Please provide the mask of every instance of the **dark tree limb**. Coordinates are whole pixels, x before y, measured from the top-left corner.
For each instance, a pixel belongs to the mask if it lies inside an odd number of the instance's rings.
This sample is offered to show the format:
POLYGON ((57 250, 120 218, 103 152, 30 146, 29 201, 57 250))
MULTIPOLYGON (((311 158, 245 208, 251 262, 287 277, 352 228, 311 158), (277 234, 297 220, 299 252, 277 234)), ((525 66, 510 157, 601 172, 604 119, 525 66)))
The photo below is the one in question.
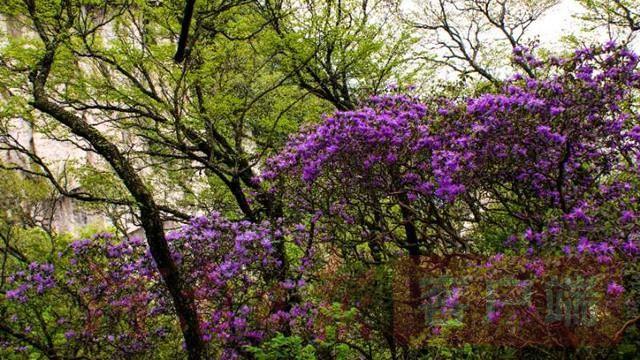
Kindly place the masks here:
MULTIPOLYGON (((185 341, 189 359, 202 359, 205 354, 205 346, 200 333, 198 316, 195 302, 190 285, 186 283, 181 275, 177 266, 172 257, 164 232, 164 228, 160 210, 151 193, 144 183, 137 171, 117 147, 104 135, 77 115, 67 110, 49 99, 46 90, 46 83, 52 67, 58 47, 73 22, 73 14, 67 14, 68 18, 66 28, 60 30, 56 37, 49 38, 43 33, 39 34, 45 44, 45 48, 42 56, 29 75, 29 79, 32 85, 32 99, 31 104, 34 108, 47 115, 64 125, 74 134, 86 140, 110 165, 133 197, 140 212, 141 220, 150 250, 160 274, 171 296, 176 313, 178 317, 185 341)), ((31 16, 36 19, 37 15, 33 9, 31 16)))
POLYGON ((191 20, 193 16, 193 12, 195 3, 195 0, 186 0, 184 12, 182 20, 180 36, 178 41, 177 50, 175 55, 174 60, 179 63, 183 61, 186 54, 188 37, 191 20))

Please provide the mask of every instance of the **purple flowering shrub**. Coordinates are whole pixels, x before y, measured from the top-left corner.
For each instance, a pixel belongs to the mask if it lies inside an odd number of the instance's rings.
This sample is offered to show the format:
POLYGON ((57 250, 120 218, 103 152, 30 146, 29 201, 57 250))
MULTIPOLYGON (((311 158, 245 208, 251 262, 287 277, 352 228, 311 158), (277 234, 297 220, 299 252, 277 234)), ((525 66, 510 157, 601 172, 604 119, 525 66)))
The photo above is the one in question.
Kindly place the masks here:
MULTIPOLYGON (((582 49, 565 58, 551 58, 536 62, 537 79, 516 74, 495 92, 468 99, 431 99, 426 102, 405 94, 390 94, 371 98, 355 111, 339 112, 293 137, 283 151, 268 161, 263 177, 273 192, 280 195, 289 207, 289 217, 310 218, 324 242, 324 252, 336 253, 343 259, 357 259, 367 264, 376 264, 405 255, 446 255, 477 253, 489 255, 498 250, 530 257, 524 268, 545 274, 537 258, 561 255, 567 258, 589 256, 602 265, 636 263, 639 251, 638 194, 636 190, 640 184, 640 123, 636 112, 640 83, 637 54, 609 43, 602 47, 582 49)), ((614 298, 626 291, 624 283, 612 282, 605 293, 614 298)), ((628 308, 633 316, 636 310, 631 298, 628 308)), ((413 279, 412 287, 417 288, 418 279, 413 279)))
POLYGON ((216 212, 208 216, 195 217, 190 224, 168 235, 170 242, 187 280, 193 284, 201 318, 201 325, 205 340, 222 349, 221 358, 235 358, 245 353, 245 347, 255 345, 281 331, 304 324, 312 318, 313 310, 310 305, 302 302, 288 306, 285 301, 292 290, 300 290, 306 284, 303 275, 309 265, 308 256, 298 258, 300 265, 293 273, 282 274, 283 265, 275 254, 275 248, 285 241, 290 241, 292 247, 304 246, 307 234, 304 227, 300 226, 289 230, 277 223, 273 224, 266 221, 257 224, 246 221, 229 221, 216 212))
POLYGON ((518 75, 506 82, 500 92, 462 100, 434 99, 427 104, 412 96, 392 94, 372 98, 356 111, 339 112, 293 138, 282 152, 270 160, 263 177, 272 182, 272 190, 283 194, 294 216, 302 212, 354 234, 359 239, 378 237, 402 244, 405 234, 398 230, 410 222, 418 231, 424 253, 438 248, 461 249, 475 239, 474 227, 498 221, 509 218, 513 238, 503 239, 509 243, 523 238, 532 245, 551 243, 577 245, 581 236, 592 235, 590 241, 605 241, 626 252, 636 253, 635 227, 637 198, 631 190, 637 185, 640 138, 640 126, 633 108, 640 82, 637 54, 608 45, 603 48, 579 50, 569 58, 547 60, 544 77, 532 79, 518 75))
POLYGON ((70 317, 69 321, 81 321, 82 327, 76 329, 70 328, 64 336, 89 348, 100 348, 100 344, 112 344, 116 353, 125 354, 143 353, 154 347, 172 331, 170 319, 172 313, 171 304, 161 291, 160 280, 144 241, 136 237, 120 241, 107 232, 71 243, 71 255, 69 268, 65 269, 64 279, 60 287, 75 287, 80 298, 85 299, 86 311, 80 319, 70 317))
POLYGON ((640 75, 637 70, 638 58, 636 54, 607 45, 602 49, 587 49, 578 51, 569 59, 550 59, 546 77, 534 80, 517 76, 505 86, 502 93, 482 96, 452 110, 455 119, 469 118, 467 126, 468 148, 473 150, 476 170, 470 173, 469 183, 474 184, 482 194, 469 203, 471 209, 489 214, 484 216, 493 219, 490 209, 498 208, 525 228, 519 237, 531 246, 551 245, 564 246, 587 241, 606 242, 616 248, 633 255, 637 253, 635 218, 637 195, 630 191, 638 182, 638 138, 634 135, 640 128, 633 108, 640 82, 640 75))
MULTIPOLYGON (((410 202, 425 201, 440 214, 446 213, 454 199, 466 190, 460 179, 470 166, 468 155, 456 150, 460 144, 449 134, 439 132, 427 115, 433 110, 416 98, 405 95, 386 95, 371 98, 360 110, 336 113, 316 127, 310 128, 293 138, 281 153, 268 161, 268 169, 262 175, 276 184, 273 190, 284 195, 294 217, 310 214, 312 222, 328 223, 331 232, 338 231, 349 233, 353 241, 367 243, 376 257, 384 255, 376 252, 386 251, 384 243, 391 242, 402 243, 402 235, 395 231, 409 216, 398 209, 410 210, 410 202)), ((329 235, 328 241, 334 242, 342 240, 329 235)))
MULTIPOLYGON (((125 357, 156 353, 160 347, 174 343, 173 351, 179 351, 179 332, 171 307, 170 301, 145 242, 139 238, 119 240, 110 234, 105 233, 73 242, 50 263, 34 263, 12 275, 5 299, 11 321, 33 327, 33 317, 28 308, 45 309, 46 334, 29 329, 35 344, 52 336, 58 341, 41 344, 40 352, 71 356, 86 354, 92 357, 125 357), (55 304, 62 309, 48 309, 48 303, 55 304)), ((282 275, 282 265, 273 253, 278 242, 293 240, 291 247, 305 244, 306 230, 301 226, 288 231, 264 222, 256 224, 245 221, 229 221, 216 212, 208 216, 195 217, 191 223, 167 235, 175 258, 188 281, 193 284, 204 340, 211 344, 212 356, 233 359, 246 354, 245 347, 258 344, 278 332, 308 326, 314 311, 310 304, 302 302, 288 306, 286 297, 304 286, 303 272, 310 263, 303 255, 299 257, 297 271, 282 275)))
MULTIPOLYGON (((117 356, 133 356, 157 347, 162 342, 167 342, 169 333, 175 331, 172 316, 171 305, 159 290, 159 278, 147 254, 146 244, 139 238, 119 241, 107 233, 99 233, 90 238, 74 241, 65 250, 52 257, 51 262, 29 264, 26 269, 17 271, 10 278, 3 308, 10 325, 19 332, 23 331, 33 349, 50 356, 60 356, 73 357, 82 355, 94 357, 117 356)), ((15 351, 26 351, 26 347, 6 345, 15 351)))

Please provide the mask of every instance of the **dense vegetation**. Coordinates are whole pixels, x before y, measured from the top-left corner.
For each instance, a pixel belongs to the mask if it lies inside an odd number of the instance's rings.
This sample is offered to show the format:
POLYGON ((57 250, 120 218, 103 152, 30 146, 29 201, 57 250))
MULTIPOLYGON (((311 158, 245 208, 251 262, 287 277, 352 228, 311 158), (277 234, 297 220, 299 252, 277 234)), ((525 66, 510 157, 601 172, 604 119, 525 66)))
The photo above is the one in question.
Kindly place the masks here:
POLYGON ((557 5, 555 1, 443 0, 426 2, 407 11, 401 2, 348 0, 260 1, 197 1, 190 21, 183 1, 10 0, 0 5, 7 27, 0 53, 0 146, 7 155, 1 164, 0 263, 0 358, 381 359, 500 358, 634 358, 640 349, 640 204, 639 56, 632 50, 636 32, 640 30, 640 4, 636 1, 583 1, 579 18, 585 30, 562 39, 564 50, 549 50, 529 34, 530 26, 557 5), (60 201, 73 200, 82 213, 111 221, 67 232, 58 229, 60 201), (39 147, 39 142, 64 144, 65 154, 51 154, 39 147), (131 226, 142 228, 144 236, 132 234, 131 226))

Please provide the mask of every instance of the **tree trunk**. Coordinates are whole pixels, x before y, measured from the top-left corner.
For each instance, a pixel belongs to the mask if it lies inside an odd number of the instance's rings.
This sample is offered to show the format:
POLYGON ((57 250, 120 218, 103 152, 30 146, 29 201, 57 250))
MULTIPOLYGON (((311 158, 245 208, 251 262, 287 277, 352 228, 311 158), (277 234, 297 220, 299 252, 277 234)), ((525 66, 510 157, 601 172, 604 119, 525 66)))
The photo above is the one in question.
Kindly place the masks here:
POLYGON ((118 148, 96 129, 84 121, 80 117, 49 100, 45 92, 45 86, 54 58, 57 47, 55 40, 47 43, 46 50, 38 65, 30 74, 30 79, 33 85, 33 107, 50 116, 70 129, 72 133, 84 139, 109 163, 135 200, 141 216, 142 224, 152 256, 158 268, 160 274, 171 296, 176 314, 178 317, 185 341, 189 359, 202 359, 205 354, 205 346, 201 336, 196 305, 190 285, 186 284, 171 256, 159 210, 151 193, 144 184, 137 171, 123 155, 118 148))

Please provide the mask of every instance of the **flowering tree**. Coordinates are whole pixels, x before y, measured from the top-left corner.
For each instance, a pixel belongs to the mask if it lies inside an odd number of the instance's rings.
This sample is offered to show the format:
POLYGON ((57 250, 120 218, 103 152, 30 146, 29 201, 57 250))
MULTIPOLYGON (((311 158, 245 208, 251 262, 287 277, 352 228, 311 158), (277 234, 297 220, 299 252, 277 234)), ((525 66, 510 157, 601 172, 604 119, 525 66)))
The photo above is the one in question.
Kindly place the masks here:
MULTIPOLYGON (((637 70, 638 55, 609 43, 602 47, 582 49, 565 58, 535 59, 527 49, 517 49, 514 61, 525 62, 537 78, 517 74, 504 84, 499 92, 461 100, 434 99, 425 104, 415 97, 394 94, 372 98, 357 111, 339 112, 293 138, 285 149, 269 162, 269 170, 263 174, 291 205, 292 217, 308 213, 319 230, 328 233, 326 249, 337 249, 342 257, 377 263, 400 255, 435 255, 503 250, 514 252, 524 251, 530 258, 526 268, 536 269, 536 257, 559 253, 569 257, 592 253, 602 265, 618 259, 632 265, 638 253, 637 198, 639 143, 636 109, 640 75, 637 70)), ((606 292, 616 296, 623 292, 623 285, 611 281, 606 292)))
MULTIPOLYGON (((504 84, 502 92, 459 101, 436 99, 427 105, 407 95, 390 95, 372 98, 358 111, 339 113, 294 138, 283 151, 269 162, 270 168, 262 177, 278 180, 273 191, 282 191, 294 211, 312 214, 326 222, 349 225, 338 229, 364 235, 362 239, 373 239, 373 234, 408 248, 419 236, 421 252, 428 253, 439 249, 473 245, 477 227, 489 222, 498 222, 495 230, 510 235, 523 233, 532 244, 540 245, 544 237, 559 238, 562 231, 589 225, 591 233, 605 230, 604 222, 614 221, 621 230, 635 219, 633 204, 636 199, 628 191, 637 177, 637 158, 640 127, 635 125, 634 96, 640 82, 635 54, 608 43, 603 49, 582 49, 567 59, 551 59, 545 64, 532 60, 545 79, 533 79, 517 75, 504 84), (609 206, 624 203, 616 211, 609 206)), ((618 233, 621 246, 633 236, 627 232, 618 233)), ((370 242, 371 253, 375 253, 376 245, 370 242)))

